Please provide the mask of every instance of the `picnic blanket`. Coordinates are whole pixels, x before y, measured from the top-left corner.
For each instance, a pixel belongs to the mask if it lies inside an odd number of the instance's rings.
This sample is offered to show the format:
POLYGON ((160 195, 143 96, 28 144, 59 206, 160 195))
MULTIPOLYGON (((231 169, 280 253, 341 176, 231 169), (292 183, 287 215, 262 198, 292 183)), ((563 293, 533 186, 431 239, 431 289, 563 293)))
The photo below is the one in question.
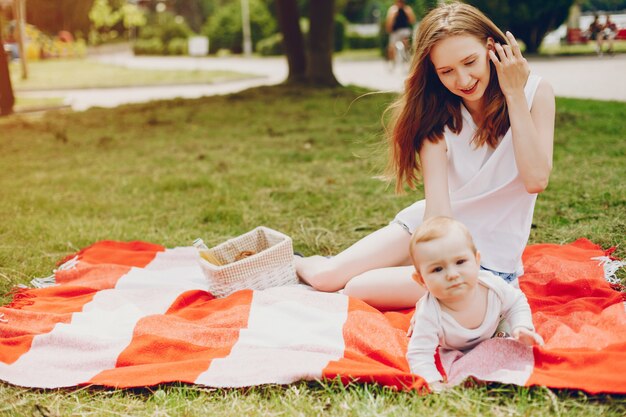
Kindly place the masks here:
MULTIPOLYGON (((53 388, 92 384, 110 387, 138 387, 178 381, 214 387, 237 387, 271 383, 286 384, 301 380, 336 379, 346 382, 372 382, 401 389, 422 389, 426 383, 417 375, 411 374, 405 357, 408 339, 406 334, 412 310, 383 312, 342 294, 317 292, 302 284, 259 291, 243 290, 218 300, 209 293, 193 247, 167 248, 152 243, 102 241, 80 251, 54 272, 54 287, 17 289, 10 304, 0 308, 0 380, 24 387, 53 388)), ((525 274, 519 284, 528 297, 536 327, 545 340, 545 346, 530 348, 508 339, 496 338, 486 341, 468 353, 448 352, 437 355, 437 362, 451 384, 459 384, 470 375, 479 380, 585 390, 590 393, 626 393, 626 316, 621 292, 612 289, 597 258, 607 254, 592 242, 582 239, 567 245, 542 244, 528 247, 524 255, 525 274)))

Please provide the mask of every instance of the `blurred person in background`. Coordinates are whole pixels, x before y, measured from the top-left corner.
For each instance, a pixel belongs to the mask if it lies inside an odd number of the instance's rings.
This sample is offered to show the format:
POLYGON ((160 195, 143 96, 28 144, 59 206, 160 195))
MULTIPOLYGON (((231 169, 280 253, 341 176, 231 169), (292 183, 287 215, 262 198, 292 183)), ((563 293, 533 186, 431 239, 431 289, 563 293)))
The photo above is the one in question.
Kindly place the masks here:
POLYGON ((606 40, 608 47, 607 51, 611 56, 613 53, 613 48, 614 40, 616 36, 617 32, 617 25, 610 19, 610 14, 606 13, 606 19, 601 31, 598 35, 598 53, 601 55, 603 52, 602 43, 606 40))
POLYGON ((405 43, 405 47, 408 47, 408 39, 410 39, 412 32, 412 28, 416 21, 416 17, 411 7, 407 5, 404 0, 397 0, 388 10, 385 23, 385 27, 386 31, 389 35, 389 40, 387 50, 387 59, 392 62, 395 60, 395 48, 396 42, 401 41, 405 43))

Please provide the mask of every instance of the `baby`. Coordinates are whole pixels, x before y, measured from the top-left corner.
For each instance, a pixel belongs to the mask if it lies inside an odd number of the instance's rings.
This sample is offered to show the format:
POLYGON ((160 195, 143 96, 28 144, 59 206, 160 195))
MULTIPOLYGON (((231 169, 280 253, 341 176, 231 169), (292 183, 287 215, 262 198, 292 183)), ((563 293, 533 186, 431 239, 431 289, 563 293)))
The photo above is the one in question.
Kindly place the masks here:
POLYGON ((440 390, 443 378, 435 366, 434 355, 438 345, 447 349, 466 350, 493 336, 502 319, 507 320, 513 338, 527 345, 543 344, 542 338, 534 330, 529 306, 525 296, 522 292, 491 273, 480 269, 480 254, 476 249, 469 231, 462 223, 447 217, 435 217, 427 220, 416 230, 411 239, 409 251, 416 270, 412 278, 428 291, 416 304, 413 332, 408 347, 407 358, 412 372, 424 378, 433 389, 440 390))

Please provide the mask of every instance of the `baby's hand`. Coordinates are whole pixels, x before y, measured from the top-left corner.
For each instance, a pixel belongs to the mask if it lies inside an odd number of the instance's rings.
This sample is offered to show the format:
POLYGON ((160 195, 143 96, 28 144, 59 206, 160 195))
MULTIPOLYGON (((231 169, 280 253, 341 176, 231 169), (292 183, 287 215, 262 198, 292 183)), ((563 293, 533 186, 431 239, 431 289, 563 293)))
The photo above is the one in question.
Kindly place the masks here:
POLYGON ((520 327, 513 330, 512 334, 513 338, 522 343, 528 346, 532 346, 537 345, 541 346, 544 345, 544 341, 542 337, 537 333, 522 327, 520 327))

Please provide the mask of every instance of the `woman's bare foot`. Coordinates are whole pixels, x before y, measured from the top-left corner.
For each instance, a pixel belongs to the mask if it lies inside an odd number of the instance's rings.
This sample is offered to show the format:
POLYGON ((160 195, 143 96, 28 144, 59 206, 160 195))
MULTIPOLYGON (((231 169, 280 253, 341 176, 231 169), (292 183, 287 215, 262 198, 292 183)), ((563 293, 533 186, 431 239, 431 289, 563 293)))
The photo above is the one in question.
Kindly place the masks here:
POLYGON ((342 283, 334 277, 331 259, 318 255, 307 257, 295 257, 295 266, 296 272, 301 281, 320 291, 331 292, 339 290, 343 287, 342 283))

